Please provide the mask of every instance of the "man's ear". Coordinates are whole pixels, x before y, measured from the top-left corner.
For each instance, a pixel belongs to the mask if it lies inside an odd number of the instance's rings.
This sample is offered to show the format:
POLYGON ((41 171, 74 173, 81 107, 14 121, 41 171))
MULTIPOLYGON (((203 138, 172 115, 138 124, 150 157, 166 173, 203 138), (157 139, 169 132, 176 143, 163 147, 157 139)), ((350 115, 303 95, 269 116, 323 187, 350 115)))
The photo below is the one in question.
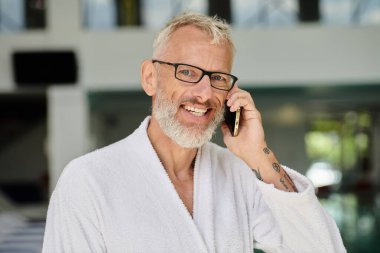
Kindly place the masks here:
POLYGON ((151 60, 146 60, 142 63, 141 68, 141 83, 142 87, 147 95, 151 96, 155 95, 156 91, 157 83, 157 72, 151 60))

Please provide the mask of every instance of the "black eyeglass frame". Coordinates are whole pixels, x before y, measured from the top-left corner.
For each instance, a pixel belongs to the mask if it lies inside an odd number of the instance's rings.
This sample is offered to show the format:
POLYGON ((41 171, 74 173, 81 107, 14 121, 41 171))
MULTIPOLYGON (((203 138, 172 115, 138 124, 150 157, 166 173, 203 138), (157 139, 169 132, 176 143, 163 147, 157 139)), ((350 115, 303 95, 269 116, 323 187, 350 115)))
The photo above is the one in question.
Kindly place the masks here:
POLYGON ((175 70, 174 73, 174 77, 178 80, 189 83, 193 83, 195 84, 201 81, 204 76, 207 75, 210 79, 210 84, 213 88, 224 91, 230 91, 234 86, 238 79, 237 77, 228 73, 220 72, 215 72, 207 71, 199 67, 193 65, 182 63, 173 63, 159 60, 153 59, 152 58, 152 63, 166 64, 167 65, 174 66, 175 70), (192 67, 202 71, 202 75, 200 76, 199 80, 195 81, 188 81, 180 79, 177 76, 177 69, 179 65, 182 65, 192 67), (224 89, 213 86, 211 82, 211 75, 213 74, 222 74, 230 76, 233 80, 231 87, 228 89, 224 89))

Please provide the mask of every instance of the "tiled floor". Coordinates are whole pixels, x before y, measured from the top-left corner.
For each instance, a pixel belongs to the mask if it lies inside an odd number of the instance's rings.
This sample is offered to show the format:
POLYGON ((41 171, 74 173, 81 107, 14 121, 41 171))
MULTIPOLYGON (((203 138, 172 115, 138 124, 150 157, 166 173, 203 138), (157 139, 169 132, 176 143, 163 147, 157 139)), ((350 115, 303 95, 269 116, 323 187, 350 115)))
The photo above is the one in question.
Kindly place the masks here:
POLYGON ((0 253, 36 253, 41 252, 45 225, 45 221, 29 221, 22 216, 14 213, 6 212, 8 213, 0 213, 0 253))

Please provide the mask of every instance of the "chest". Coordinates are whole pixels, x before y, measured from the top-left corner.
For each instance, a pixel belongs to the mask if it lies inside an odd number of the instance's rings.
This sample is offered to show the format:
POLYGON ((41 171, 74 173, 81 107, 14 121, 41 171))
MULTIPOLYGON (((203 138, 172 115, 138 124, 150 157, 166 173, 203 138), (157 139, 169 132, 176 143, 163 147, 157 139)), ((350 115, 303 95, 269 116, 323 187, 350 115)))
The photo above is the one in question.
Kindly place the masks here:
POLYGON ((192 216, 193 213, 193 202, 194 196, 193 198, 194 191, 194 187, 193 180, 189 180, 189 182, 183 183, 173 183, 175 189, 179 197, 185 206, 188 211, 192 216))
POLYGON ((159 168, 148 170, 137 170, 129 171, 128 175, 118 177, 107 185, 107 190, 102 191, 103 196, 96 197, 100 204, 100 216, 104 240, 106 245, 110 252, 251 252, 253 239, 250 228, 250 220, 244 202, 244 192, 240 190, 242 183, 234 180, 230 175, 214 175, 205 169, 195 171, 194 179, 183 182, 178 182, 173 179, 169 179, 167 174, 159 168))

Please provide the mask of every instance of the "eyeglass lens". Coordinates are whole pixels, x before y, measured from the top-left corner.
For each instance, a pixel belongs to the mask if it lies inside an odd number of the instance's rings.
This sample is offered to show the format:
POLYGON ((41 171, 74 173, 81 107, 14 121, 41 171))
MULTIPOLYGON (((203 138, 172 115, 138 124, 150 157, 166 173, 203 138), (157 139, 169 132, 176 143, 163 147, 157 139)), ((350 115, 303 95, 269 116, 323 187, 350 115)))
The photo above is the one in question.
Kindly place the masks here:
MULTIPOLYGON (((191 66, 179 64, 180 65, 177 65, 176 73, 176 78, 182 81, 193 83, 197 83, 198 82, 202 79, 203 75, 204 72, 200 69, 191 66)), ((219 89, 228 90, 230 89, 234 81, 232 77, 226 74, 220 73, 212 73, 210 77, 210 81, 212 86, 219 89)))

